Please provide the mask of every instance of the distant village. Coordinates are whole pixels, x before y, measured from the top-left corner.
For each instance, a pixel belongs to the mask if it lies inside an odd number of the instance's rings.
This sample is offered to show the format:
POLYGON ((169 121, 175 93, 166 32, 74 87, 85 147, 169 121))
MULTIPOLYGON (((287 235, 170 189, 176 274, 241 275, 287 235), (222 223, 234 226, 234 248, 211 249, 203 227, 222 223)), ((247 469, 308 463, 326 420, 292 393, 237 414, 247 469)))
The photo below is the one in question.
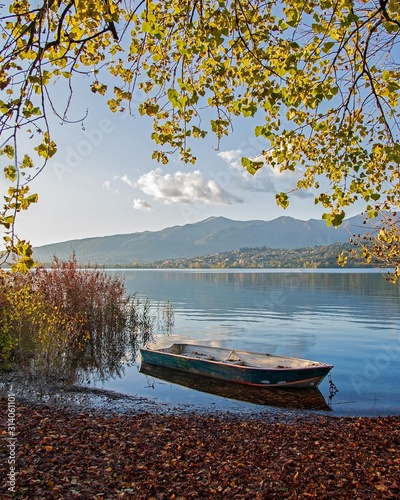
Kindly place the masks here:
POLYGON ((153 269, 219 269, 242 268, 334 268, 340 267, 337 261, 338 255, 343 251, 348 257, 347 267, 372 267, 361 258, 359 250, 346 243, 323 246, 319 246, 296 249, 274 249, 267 247, 250 248, 244 247, 234 251, 217 253, 198 257, 160 260, 150 263, 140 263, 134 262, 123 266, 119 265, 115 267, 153 269))

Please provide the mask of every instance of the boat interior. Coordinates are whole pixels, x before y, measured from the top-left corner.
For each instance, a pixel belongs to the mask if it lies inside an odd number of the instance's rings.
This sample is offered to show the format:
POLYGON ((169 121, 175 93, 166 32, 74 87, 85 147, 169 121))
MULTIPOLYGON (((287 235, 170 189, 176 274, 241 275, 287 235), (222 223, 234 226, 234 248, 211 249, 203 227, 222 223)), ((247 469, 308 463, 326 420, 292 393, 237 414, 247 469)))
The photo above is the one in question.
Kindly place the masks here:
POLYGON ((220 362, 230 364, 237 366, 245 366, 257 368, 282 369, 307 368, 312 367, 325 366, 323 363, 295 358, 285 357, 266 354, 255 353, 244 351, 188 344, 173 344, 173 345, 160 351, 172 354, 211 361, 220 362))

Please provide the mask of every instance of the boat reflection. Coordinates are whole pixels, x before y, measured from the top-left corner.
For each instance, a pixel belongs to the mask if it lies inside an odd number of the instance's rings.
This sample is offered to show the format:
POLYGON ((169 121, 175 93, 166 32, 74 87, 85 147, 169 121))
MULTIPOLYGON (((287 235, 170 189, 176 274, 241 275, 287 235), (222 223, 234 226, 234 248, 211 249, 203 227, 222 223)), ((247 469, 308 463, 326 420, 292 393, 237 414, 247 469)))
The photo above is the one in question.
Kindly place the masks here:
POLYGON ((141 362, 140 372, 148 376, 173 383, 199 391, 225 398, 237 400, 257 405, 268 406, 291 409, 325 411, 332 411, 320 390, 317 388, 308 388, 304 389, 298 388, 288 388, 284 389, 256 387, 220 380, 209 377, 192 374, 172 369, 141 362))

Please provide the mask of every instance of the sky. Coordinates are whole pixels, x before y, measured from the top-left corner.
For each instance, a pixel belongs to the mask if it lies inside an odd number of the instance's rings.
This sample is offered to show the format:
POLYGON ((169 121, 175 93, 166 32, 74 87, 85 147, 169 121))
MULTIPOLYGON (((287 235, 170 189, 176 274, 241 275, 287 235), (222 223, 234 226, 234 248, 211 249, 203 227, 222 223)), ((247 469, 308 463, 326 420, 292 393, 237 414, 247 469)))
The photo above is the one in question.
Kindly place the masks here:
MULTIPOLYGON (((285 215, 304 220, 321 217, 324 208, 314 204, 314 193, 299 192, 292 197, 289 208, 284 210, 276 205, 275 194, 281 191, 288 191, 296 185, 298 174, 281 173, 266 166, 253 177, 241 166, 240 157, 255 157, 265 146, 260 139, 254 137, 253 131, 258 122, 251 118, 238 119, 230 136, 223 138, 219 144, 214 136, 190 144, 198 159, 195 165, 185 164, 174 158, 165 166, 150 158, 156 146, 151 139, 152 126, 149 118, 140 116, 136 109, 143 96, 139 91, 133 96, 132 113, 112 113, 108 108, 105 97, 93 94, 88 89, 89 83, 79 81, 75 87, 69 119, 77 123, 62 124, 58 118, 50 116, 53 140, 57 143, 58 151, 42 172, 31 184, 31 191, 39 194, 39 201, 18 217, 17 236, 29 240, 35 246, 82 238, 147 231, 157 231, 168 227, 198 222, 213 216, 222 216, 236 220, 270 220, 285 215)), ((61 112, 65 90, 60 86, 50 90, 61 112)), ((19 149, 32 147, 23 138, 19 149)), ((351 216, 362 211, 354 208, 345 215, 351 216)), ((1 178, 0 189, 5 192, 5 180, 1 178)))

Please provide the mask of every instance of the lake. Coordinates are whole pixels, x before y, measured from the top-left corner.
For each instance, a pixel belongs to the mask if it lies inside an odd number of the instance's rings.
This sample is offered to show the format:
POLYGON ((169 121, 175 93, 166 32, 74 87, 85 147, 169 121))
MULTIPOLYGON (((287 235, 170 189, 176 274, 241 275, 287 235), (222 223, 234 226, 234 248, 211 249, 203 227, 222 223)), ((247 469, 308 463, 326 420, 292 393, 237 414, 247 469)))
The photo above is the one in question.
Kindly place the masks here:
MULTIPOLYGON (((334 416, 379 416, 400 414, 400 287, 387 283, 381 273, 370 270, 221 270, 125 270, 116 272, 125 276, 127 291, 141 298, 148 297, 155 303, 169 301, 175 312, 175 324, 173 332, 168 335, 156 333, 154 346, 163 347, 179 341, 282 355, 321 361, 335 365, 330 376, 338 391, 332 398, 330 381, 327 377, 319 387, 322 399, 329 407, 320 406, 334 416)), ((156 398, 157 402, 180 405, 193 405, 206 409, 252 412, 273 410, 276 406, 293 408, 292 396, 299 399, 299 395, 290 395, 287 406, 279 395, 278 405, 268 398, 261 403, 245 402, 239 397, 224 392, 223 397, 210 394, 216 383, 207 383, 204 389, 195 386, 185 387, 185 380, 166 380, 156 374, 141 373, 139 358, 134 365, 126 367, 122 378, 94 383, 98 387, 124 393, 156 398)))

